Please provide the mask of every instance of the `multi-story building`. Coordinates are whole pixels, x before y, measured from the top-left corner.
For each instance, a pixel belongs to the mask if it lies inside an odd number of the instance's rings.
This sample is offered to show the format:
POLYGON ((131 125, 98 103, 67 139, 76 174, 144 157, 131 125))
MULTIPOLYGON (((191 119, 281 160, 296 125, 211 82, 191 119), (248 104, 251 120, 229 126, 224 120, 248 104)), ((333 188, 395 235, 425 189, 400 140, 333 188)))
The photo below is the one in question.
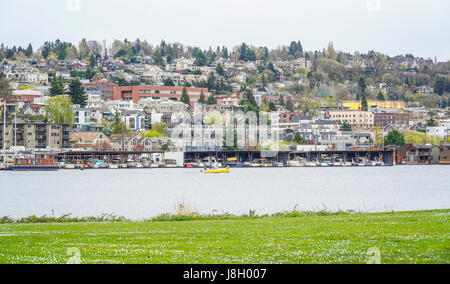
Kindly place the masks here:
POLYGON ((88 108, 83 108, 78 105, 75 105, 73 110, 74 110, 75 115, 74 118, 74 125, 75 123, 76 127, 80 127, 80 128, 84 126, 90 125, 90 114, 91 110, 88 108))
POLYGON ((404 129, 409 128, 410 124, 410 113, 408 112, 376 112, 378 113, 374 113, 374 124, 377 126, 385 127, 387 126, 391 126, 395 128, 402 128, 404 129))
POLYGON ((118 85, 110 83, 101 81, 99 82, 94 82, 83 84, 83 86, 88 92, 91 91, 99 91, 103 99, 108 100, 112 99, 114 94, 114 87, 118 87, 116 86, 118 85))
POLYGON ((70 144, 69 141, 72 128, 69 124, 52 124, 40 122, 17 122, 16 124, 8 122, 6 126, 6 136, 3 132, 3 124, 0 130, 0 144, 3 146, 4 141, 6 140, 6 150, 13 146, 22 146, 28 149, 55 149, 70 148, 70 144), (8 140, 4 137, 8 137, 8 140))
MULTIPOLYGON (((369 109, 374 108, 390 108, 395 109, 402 110, 406 108, 406 103, 402 101, 383 101, 369 100, 367 101, 368 107, 369 109)), ((362 106, 361 101, 347 101, 343 102, 343 107, 347 108, 351 110, 361 110, 362 106)))
POLYGON ((326 113, 326 118, 337 122, 342 124, 347 123, 354 128, 370 128, 374 127, 374 114, 370 112, 366 111, 362 111, 340 110, 331 110, 326 113))
POLYGON ((147 99, 139 100, 139 104, 142 109, 146 109, 155 110, 160 113, 175 112, 177 112, 186 111, 188 107, 189 106, 181 102, 178 102, 170 100, 158 100, 150 98, 147 99))
POLYGON ((24 82, 32 84, 48 84, 48 73, 40 72, 37 70, 36 70, 29 72, 25 72, 7 73, 6 76, 7 76, 9 80, 16 82, 24 82))
MULTIPOLYGON (((149 98, 162 99, 169 99, 178 101, 182 98, 183 87, 156 86, 125 86, 121 87, 114 87, 114 100, 119 100, 132 101, 137 104, 141 99, 149 98)), ((207 88, 186 88, 191 104, 196 104, 200 98, 202 91, 207 98, 210 95, 207 88)))

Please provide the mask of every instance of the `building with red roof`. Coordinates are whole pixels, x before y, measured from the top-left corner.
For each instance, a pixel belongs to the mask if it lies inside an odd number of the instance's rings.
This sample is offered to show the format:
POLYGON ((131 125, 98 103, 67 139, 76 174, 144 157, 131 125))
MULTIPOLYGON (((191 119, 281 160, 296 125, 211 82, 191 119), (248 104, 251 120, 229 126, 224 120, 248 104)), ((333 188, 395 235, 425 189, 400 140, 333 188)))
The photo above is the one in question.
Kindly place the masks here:
MULTIPOLYGON (((115 86, 114 91, 113 100, 121 100, 132 101, 137 104, 141 99, 151 98, 155 99, 176 100, 180 100, 182 96, 183 87, 159 86, 115 86)), ((191 104, 196 104, 200 98, 202 90, 206 98, 210 95, 207 88, 186 88, 191 104)))

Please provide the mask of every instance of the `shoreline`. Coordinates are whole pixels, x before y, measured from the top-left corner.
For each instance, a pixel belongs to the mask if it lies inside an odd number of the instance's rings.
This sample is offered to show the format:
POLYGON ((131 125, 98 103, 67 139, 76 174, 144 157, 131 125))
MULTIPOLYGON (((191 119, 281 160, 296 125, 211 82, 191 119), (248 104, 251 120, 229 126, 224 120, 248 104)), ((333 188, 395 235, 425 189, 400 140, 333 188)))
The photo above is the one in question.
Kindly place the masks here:
POLYGON ((85 216, 81 217, 70 214, 65 214, 59 217, 43 215, 41 216, 32 215, 27 217, 17 218, 11 218, 7 216, 0 217, 0 225, 13 224, 13 225, 36 224, 53 224, 64 223, 68 224, 79 223, 135 223, 164 222, 211 221, 259 219, 303 218, 316 217, 339 216, 371 216, 391 214, 402 214, 439 213, 450 213, 450 208, 445 209, 414 210, 398 211, 363 212, 353 210, 341 211, 329 211, 325 210, 313 211, 297 211, 297 210, 258 215, 251 209, 248 214, 239 215, 224 213, 226 214, 199 214, 195 212, 191 212, 187 214, 180 214, 164 213, 154 217, 141 219, 137 220, 113 214, 103 214, 99 216, 85 216))
POLYGON ((440 210, 366 214, 348 214, 321 216, 254 218, 191 221, 193 220, 168 222, 152 221, 144 222, 11 224, 0 225, 1 232, 0 237, 0 263, 43 264, 54 264, 69 263, 72 259, 68 251, 78 251, 77 263, 84 264, 138 264, 271 264, 304 264, 317 263, 354 264, 373 263, 373 250, 379 252, 380 257, 376 262, 386 264, 402 263, 415 264, 419 263, 428 264, 433 263, 450 264, 450 257, 448 251, 450 247, 448 230, 450 209, 440 210))

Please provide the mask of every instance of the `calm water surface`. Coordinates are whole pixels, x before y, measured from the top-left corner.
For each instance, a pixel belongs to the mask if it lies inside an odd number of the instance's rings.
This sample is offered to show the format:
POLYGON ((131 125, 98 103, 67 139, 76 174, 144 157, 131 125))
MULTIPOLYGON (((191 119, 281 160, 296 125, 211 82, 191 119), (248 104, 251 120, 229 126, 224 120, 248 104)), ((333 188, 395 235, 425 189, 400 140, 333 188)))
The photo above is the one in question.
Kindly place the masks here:
POLYGON ((421 210, 450 208, 450 166, 399 166, 395 167, 334 168, 284 168, 262 169, 233 169, 230 175, 204 175, 197 169, 149 169, 65 171, 51 172, 10 172, 0 171, 0 216, 10 216, 16 218, 33 215, 51 215, 53 210, 56 216, 71 212, 74 216, 97 216, 107 212, 138 220, 138 219, 154 217, 162 213, 173 213, 176 203, 182 202, 200 213, 222 213, 243 214, 255 209, 258 214, 272 213, 297 208, 303 210, 319 210, 325 208, 329 210, 355 210, 372 212, 396 210, 421 210))

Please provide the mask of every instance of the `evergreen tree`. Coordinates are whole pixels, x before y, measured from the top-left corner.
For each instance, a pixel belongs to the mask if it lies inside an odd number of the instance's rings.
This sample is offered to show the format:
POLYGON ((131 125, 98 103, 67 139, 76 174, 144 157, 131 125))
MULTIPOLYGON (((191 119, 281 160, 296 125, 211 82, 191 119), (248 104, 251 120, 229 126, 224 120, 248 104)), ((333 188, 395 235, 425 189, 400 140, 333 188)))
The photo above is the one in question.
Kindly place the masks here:
POLYGON ((182 93, 181 102, 186 103, 184 104, 190 105, 190 100, 187 90, 186 86, 184 86, 183 89, 182 93))
POLYGON ((365 95, 363 93, 361 103, 361 107, 363 111, 368 111, 368 103, 365 95))
POLYGON ((217 71, 219 75, 224 76, 224 71, 223 67, 221 63, 219 63, 216 69, 216 71, 217 71))
POLYGON ((116 134, 114 135, 122 134, 122 135, 131 133, 132 131, 129 129, 128 128, 124 122, 122 122, 121 118, 117 110, 116 111, 114 115, 112 123, 110 125, 111 130, 111 134, 116 134))
POLYGON ((380 91, 377 96, 377 100, 382 101, 386 100, 385 99, 385 98, 382 92, 380 91))
POLYGON ((269 109, 272 111, 277 111, 276 105, 271 101, 269 103, 269 109))
POLYGON ((300 132, 296 132, 295 136, 294 137, 294 142, 300 145, 304 145, 308 143, 307 142, 302 136, 300 132))
POLYGON ((68 94, 71 98, 73 103, 82 106, 80 107, 85 107, 87 104, 87 99, 85 93, 85 91, 79 79, 73 79, 75 80, 71 80, 71 82, 69 86, 69 90, 68 94))
POLYGON ((340 130, 343 131, 352 131, 352 129, 351 125, 346 122, 344 122, 341 126, 340 130))
POLYGON ((228 49, 224 46, 222 49, 222 56, 227 59, 229 58, 229 54, 228 49))
POLYGON ((240 48, 240 53, 239 60, 246 61, 254 61, 256 60, 256 56, 255 52, 244 43, 243 43, 240 48))
POLYGON ((217 104, 217 100, 214 96, 214 94, 212 94, 208 97, 207 102, 207 104, 210 105, 215 105, 217 104))
POLYGON ((366 81, 364 77, 360 77, 359 82, 358 80, 358 85, 363 95, 364 93, 365 95, 366 87, 367 89, 366 81))
POLYGON ((92 55, 91 53, 89 60, 90 64, 90 68, 93 69, 95 67, 96 63, 96 58, 93 53, 92 55))
POLYGON ((405 145, 405 139, 403 135, 397 130, 393 130, 389 132, 385 139, 385 145, 392 145, 400 146, 405 145))
POLYGON ((171 78, 166 78, 168 79, 165 79, 163 83, 164 83, 164 86, 175 86, 175 84, 171 78))
POLYGON ((30 43, 25 51, 25 55, 28 57, 30 57, 33 53, 33 48, 31 44, 32 43, 30 43))
POLYGON ((57 78, 55 77, 50 81, 51 87, 49 91, 50 96, 55 97, 53 96, 63 95, 64 93, 64 91, 63 80, 61 76, 57 78))
POLYGON ((291 97, 289 97, 286 104, 286 109, 291 112, 293 112, 294 108, 294 107, 291 97))
POLYGON ((282 95, 280 95, 279 98, 279 105, 284 106, 285 106, 285 104, 284 99, 282 95))
POLYGON ((202 89, 199 101, 199 103, 204 104, 206 104, 206 98, 204 93, 202 89))
POLYGON ((405 85, 406 83, 410 88, 411 84, 409 78, 410 77, 406 77, 405 81, 405 85))

